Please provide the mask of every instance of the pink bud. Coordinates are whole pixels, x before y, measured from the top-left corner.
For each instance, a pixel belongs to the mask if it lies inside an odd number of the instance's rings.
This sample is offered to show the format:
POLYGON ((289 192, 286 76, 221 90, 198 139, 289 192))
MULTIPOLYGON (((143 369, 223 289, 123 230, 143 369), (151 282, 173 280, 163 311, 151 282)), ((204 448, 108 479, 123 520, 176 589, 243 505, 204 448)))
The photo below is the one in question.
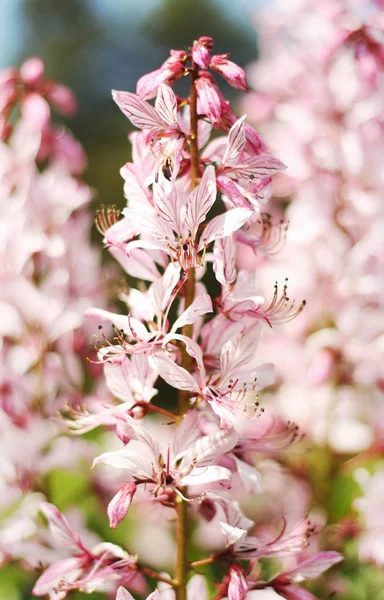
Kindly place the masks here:
POLYGON ((34 129, 43 130, 48 126, 50 119, 50 109, 48 104, 44 98, 37 93, 28 93, 22 105, 22 113, 23 117, 34 129))
POLYGON ((209 67, 210 61, 210 54, 208 48, 203 44, 199 41, 195 41, 192 48, 192 57, 194 61, 200 68, 205 69, 209 67))
MULTIPOLYGON (((138 96, 145 100, 151 99, 155 97, 159 87, 163 82, 168 84, 182 77, 185 71, 184 66, 184 61, 174 57, 167 59, 160 68, 143 76, 137 81, 136 92, 138 96)), ((184 58, 185 53, 181 54, 184 58)))
POLYGON ((221 112, 221 99, 219 90, 211 75, 205 71, 200 73, 199 77, 195 82, 197 93, 197 110, 198 114, 205 114, 210 120, 215 128, 220 128, 221 112))
POLYGON ((236 64, 231 61, 227 60, 227 55, 214 55, 211 59, 210 67, 217 72, 233 87, 244 91, 248 91, 245 73, 243 69, 236 64))
POLYGON ((63 114, 68 115, 72 115, 76 113, 78 106, 77 100, 71 90, 66 86, 53 82, 47 94, 48 99, 52 102, 56 109, 63 114))
POLYGON ((20 69, 20 74, 21 78, 26 84, 31 85, 35 85, 41 81, 44 74, 44 66, 43 62, 38 58, 34 57, 29 59, 23 63, 20 69))
POLYGON ((129 443, 129 442, 132 438, 130 437, 125 433, 124 422, 118 422, 117 426, 116 427, 116 433, 119 438, 123 443, 125 445, 129 443))
POLYGON ((110 525, 112 529, 116 528, 123 520, 127 513, 131 503, 136 490, 136 484, 131 482, 125 482, 119 489, 117 493, 113 498, 109 504, 107 509, 110 525))
POLYGON ((211 37, 207 36, 201 36, 200 38, 199 36, 198 42, 202 45, 204 45, 210 52, 213 48, 213 40, 211 37))

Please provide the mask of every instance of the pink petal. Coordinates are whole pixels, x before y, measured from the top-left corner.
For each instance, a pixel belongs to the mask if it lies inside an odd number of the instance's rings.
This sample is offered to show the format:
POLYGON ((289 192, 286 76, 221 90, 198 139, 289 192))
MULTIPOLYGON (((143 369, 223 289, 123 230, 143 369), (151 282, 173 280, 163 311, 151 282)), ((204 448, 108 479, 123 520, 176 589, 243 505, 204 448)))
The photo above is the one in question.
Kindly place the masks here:
POLYGON ((239 440, 239 434, 232 428, 220 429, 216 434, 209 436, 203 436, 196 440, 190 447, 186 455, 185 462, 187 463, 192 461, 195 456, 196 458, 196 466, 201 467, 212 465, 223 455, 232 450, 239 440))
POLYGON ((208 594, 207 587, 205 579, 202 575, 194 575, 188 583, 187 588, 187 594, 188 600, 208 600, 208 594))
POLYGON ((193 302, 182 314, 174 323, 172 327, 172 331, 182 328, 185 324, 191 324, 195 323, 198 318, 204 315, 213 311, 212 302, 210 296, 207 294, 200 294, 193 302))
POLYGON ((246 143, 246 139, 244 125, 244 121, 247 116, 243 116, 243 117, 237 120, 231 128, 228 136, 228 140, 226 150, 222 161, 224 165, 228 165, 232 164, 239 156, 243 150, 246 143))
POLYGON ((177 127, 178 122, 177 115, 177 100, 175 95, 171 88, 167 85, 163 84, 159 86, 156 100, 155 107, 158 114, 162 120, 170 126, 177 127))
POLYGON ((213 241, 230 235, 242 227, 251 217, 253 213, 252 211, 246 208, 234 208, 221 215, 214 218, 208 224, 201 237, 198 249, 200 251, 206 246, 213 241))
MULTIPOLYGON (((281 590, 284 594, 284 598, 288 600, 318 600, 315 596, 307 590, 299 587, 295 585, 288 585, 281 588, 281 590)), ((278 596, 279 598, 282 596, 278 596)))
POLYGON ((217 182, 218 188, 222 193, 226 195, 231 202, 237 207, 249 208, 249 203, 240 190, 238 184, 236 184, 230 178, 220 174, 217 178, 217 182))
POLYGON ((78 558, 72 557, 70 558, 62 559, 57 561, 48 567, 40 577, 38 578, 32 591, 33 595, 40 596, 52 593, 53 591, 64 578, 69 583, 76 581, 82 575, 82 560, 78 558))
POLYGON ((318 553, 314 556, 300 563, 296 568, 284 573, 284 577, 288 577, 293 581, 299 581, 316 578, 325 571, 334 565, 342 561, 343 557, 340 553, 333 551, 324 551, 318 553))
POLYGON ((245 177, 253 176, 259 179, 263 177, 268 177, 277 172, 286 169, 286 166, 278 159, 268 154, 261 154, 263 155, 252 156, 231 167, 227 167, 223 169, 223 172, 228 173, 232 172, 245 177))
POLYGON ((160 85, 166 82, 172 75, 171 69, 165 69, 162 67, 158 69, 143 76, 137 81, 136 92, 138 96, 145 100, 151 99, 156 96, 157 91, 160 85))
POLYGON ((156 460, 161 453, 161 448, 158 441, 148 432, 146 428, 142 426, 139 422, 127 414, 124 419, 124 421, 119 422, 120 430, 123 431, 127 438, 137 440, 141 442, 147 446, 156 460))
POLYGON ((44 64, 40 58, 32 57, 23 63, 20 69, 20 75, 23 81, 29 85, 34 85, 39 82, 42 78, 44 74, 44 64))
POLYGON ((164 352, 160 354, 151 355, 149 361, 158 371, 163 379, 170 385, 180 390, 190 391, 199 393, 200 389, 194 377, 184 368, 176 364, 168 355, 164 352))
POLYGON ((233 87, 247 92, 248 90, 245 73, 243 69, 239 66, 231 61, 227 60, 226 55, 214 55, 211 59, 210 68, 217 72, 233 87))
POLYGON ((194 239, 200 224, 204 221, 208 212, 212 206, 216 198, 217 193, 215 171, 213 166, 208 166, 205 171, 200 183, 192 192, 189 196, 186 207, 186 224, 191 233, 193 239, 194 239))
POLYGON ((116 597, 116 600, 134 600, 133 596, 127 590, 121 586, 118 589, 116 597))
POLYGON ((193 486, 194 485, 199 486, 212 483, 222 483, 220 484, 230 489, 232 475, 231 471, 224 467, 213 465, 203 467, 195 467, 190 475, 183 477, 180 483, 183 485, 193 486))
POLYGON ((78 107, 78 103, 76 98, 72 91, 68 87, 61 84, 54 83, 47 93, 47 97, 52 103, 59 112, 65 115, 74 115, 77 111, 78 107))
POLYGON ((46 100, 37 93, 29 93, 26 97, 22 105, 22 113, 23 117, 31 127, 41 130, 45 129, 48 125, 50 121, 50 109, 46 100))
POLYGON ((136 484, 132 482, 127 482, 122 485, 119 489, 117 493, 113 498, 109 504, 107 511, 109 519, 110 526, 113 530, 121 523, 125 517, 127 513, 131 503, 136 490, 136 484))
POLYGON ((208 75, 208 73, 204 73, 197 79, 195 83, 197 94, 197 108, 198 114, 206 115, 212 123, 215 128, 219 128, 221 119, 221 98, 217 86, 214 82, 208 75))
POLYGON ((84 550, 84 547, 78 535, 73 532, 67 520, 61 512, 52 504, 45 502, 43 502, 41 509, 48 520, 50 529, 54 537, 64 544, 66 546, 72 549, 79 549, 84 550))
POLYGON ((246 581, 245 575, 243 569, 238 565, 232 565, 229 570, 229 575, 230 579, 228 589, 228 600, 245 600, 248 591, 248 587, 246 581))
POLYGON ((194 61, 200 68, 205 69, 209 66, 210 62, 210 53, 208 49, 204 44, 199 41, 195 41, 192 48, 192 57, 194 61))
POLYGON ((112 93, 113 98, 121 110, 128 118, 132 124, 141 129, 149 129, 155 132, 162 132, 166 126, 157 113, 154 107, 134 94, 129 92, 117 91, 113 90, 112 93))

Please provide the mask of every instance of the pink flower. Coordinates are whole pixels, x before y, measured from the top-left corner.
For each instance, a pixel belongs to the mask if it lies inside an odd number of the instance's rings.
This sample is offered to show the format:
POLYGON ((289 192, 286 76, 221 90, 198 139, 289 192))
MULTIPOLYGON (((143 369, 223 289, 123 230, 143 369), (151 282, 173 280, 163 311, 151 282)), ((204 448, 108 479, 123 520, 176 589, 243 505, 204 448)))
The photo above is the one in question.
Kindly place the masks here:
POLYGON ((158 89, 155 107, 131 92, 113 91, 112 94, 115 101, 124 114, 128 117, 132 124, 140 129, 149 130, 157 142, 156 146, 152 144, 153 150, 157 155, 157 179, 163 176, 166 180, 174 182, 180 167, 181 151, 184 144, 184 138, 179 127, 177 109, 177 98, 169 86, 162 84, 158 89))
POLYGON ((280 574, 272 580, 268 582, 278 592, 283 594, 289 600, 311 600, 316 598, 311 594, 295 584, 304 581, 311 580, 316 578, 334 565, 342 561, 343 559, 342 555, 337 552, 319 552, 315 555, 301 562, 294 568, 280 574))
POLYGON ((245 206, 259 212, 260 205, 269 199, 264 189, 269 185, 271 176, 281 170, 285 169, 284 165, 276 158, 268 154, 248 154, 246 150, 247 139, 244 121, 245 117, 242 117, 233 124, 229 132, 225 150, 218 160, 215 151, 215 142, 204 151, 204 157, 208 159, 212 158, 218 162, 217 175, 218 188, 224 193, 235 206, 245 206))
POLYGON ((118 435, 127 445, 124 449, 103 454, 94 460, 94 465, 102 463, 125 471, 128 479, 111 502, 108 510, 111 527, 115 527, 124 518, 137 486, 144 485, 154 499, 166 505, 173 504, 176 495, 181 493, 179 489, 185 486, 192 488, 214 483, 230 486, 231 471, 215 464, 220 456, 231 450, 238 440, 238 436, 234 430, 230 429, 223 430, 214 435, 201 437, 196 412, 189 412, 183 419, 182 424, 178 427, 171 444, 166 448, 162 448, 157 440, 141 425, 128 415, 118 423, 118 435))
MULTIPOLYGON (((163 379, 174 387, 191 392, 194 396, 201 397, 208 402, 211 407, 225 425, 235 426, 236 420, 236 415, 240 413, 257 416, 258 400, 257 391, 272 383, 274 379, 274 370, 271 364, 258 365, 255 355, 260 329, 257 324, 243 332, 231 331, 232 337, 226 341, 219 337, 218 342, 220 349, 217 364, 212 368, 208 362, 207 369, 204 363, 204 355, 197 344, 187 339, 183 338, 187 350, 195 360, 198 369, 195 375, 190 374, 183 367, 178 365, 168 356, 164 353, 151 355, 151 362, 159 371, 163 379)), ((211 354, 216 351, 214 347, 214 337, 211 341, 212 346, 206 349, 211 358, 211 354)), ((225 330, 226 322, 221 322, 224 327, 218 331, 225 330)), ((211 333, 211 326, 207 332, 211 333)), ((210 325, 216 321, 211 321, 210 325)))
POLYGON ((54 563, 40 576, 33 589, 33 594, 37 596, 49 594, 52 599, 59 600, 66 597, 67 593, 75 589, 89 593, 95 590, 108 589, 110 582, 133 579, 136 574, 134 569, 135 559, 119 547, 109 543, 102 543, 89 550, 78 536, 73 532, 64 516, 52 504, 44 503, 42 509, 49 522, 52 535, 60 540, 61 544, 71 552, 76 552, 73 557, 65 558, 54 563))

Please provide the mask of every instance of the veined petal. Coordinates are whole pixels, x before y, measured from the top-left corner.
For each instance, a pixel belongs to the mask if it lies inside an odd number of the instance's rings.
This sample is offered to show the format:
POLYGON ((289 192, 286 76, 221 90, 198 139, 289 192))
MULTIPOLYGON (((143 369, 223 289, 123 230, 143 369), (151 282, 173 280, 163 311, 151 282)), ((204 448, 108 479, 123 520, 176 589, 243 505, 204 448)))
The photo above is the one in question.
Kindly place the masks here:
POLYGON ((235 259, 236 251, 236 246, 232 237, 228 235, 227 237, 217 240, 214 246, 214 257, 213 268, 217 280, 223 285, 228 287, 236 280, 237 274, 235 259))
POLYGON ((245 574, 243 568, 239 565, 234 564, 230 566, 229 573, 229 577, 230 579, 228 587, 228 600, 245 600, 248 590, 248 586, 246 580, 245 574))
POLYGON ((131 251, 134 249, 139 249, 159 250, 166 251, 167 249, 165 242, 148 241, 146 240, 139 239, 128 243, 126 247, 126 253, 129 258, 131 257, 131 251))
POLYGON ((234 123, 229 132, 226 150, 222 161, 224 165, 230 165, 234 163, 239 156, 243 150, 246 143, 246 138, 244 128, 244 122, 246 114, 234 123))
POLYGON ((199 420, 197 411, 191 410, 185 414, 180 424, 176 429, 175 435, 173 440, 172 449, 172 453, 175 458, 177 458, 183 450, 187 449, 197 438, 200 434, 199 420))
POLYGON ((215 55, 211 57, 210 68, 217 72, 233 87, 247 92, 248 90, 245 73, 241 67, 235 63, 227 59, 227 55, 215 55))
POLYGON ((126 472, 126 476, 130 478, 134 476, 144 476, 151 477, 152 471, 151 461, 141 454, 137 452, 133 451, 128 448, 124 448, 120 450, 105 453, 95 458, 93 462, 93 466, 101 463, 120 469, 124 469, 126 472))
POLYGON ((149 433, 147 429, 142 426, 139 422, 127 414, 124 419, 124 421, 119 422, 120 431, 123 432, 125 437, 130 439, 134 439, 139 441, 145 444, 149 449, 152 454, 156 462, 158 457, 161 453, 161 449, 160 445, 156 439, 149 433))
POLYGON ((239 435, 233 428, 228 428, 226 429, 222 429, 212 436, 207 436, 199 437, 187 450, 184 456, 184 460, 186 464, 191 462, 195 458, 197 468, 211 465, 217 461, 223 454, 225 454, 234 448, 239 439, 239 435))
POLYGON ((175 95, 171 87, 165 84, 161 84, 158 89, 155 105, 156 112, 164 122, 173 127, 177 127, 178 123, 177 114, 177 100, 175 95))
POLYGON ((140 129, 149 129, 155 132, 161 132, 166 128, 166 124, 162 120, 153 106, 133 93, 113 90, 112 93, 113 98, 121 110, 128 118, 132 124, 140 129))
MULTIPOLYGON (((82 575, 82 560, 75 557, 68 558, 59 560, 50 565, 37 580, 32 591, 33 595, 39 596, 51 594, 53 591, 63 579, 68 583, 74 582, 82 575)), ((63 595, 54 596, 55 599, 60 599, 65 597, 67 593, 63 592, 63 595)))
POLYGON ((78 535, 73 532, 67 520, 61 512, 52 504, 44 502, 40 508, 48 520, 50 529, 55 538, 69 548, 78 550, 79 548, 84 552, 84 547, 78 535))
POLYGON ((185 324, 194 324, 199 317, 204 315, 213 311, 212 302, 210 296, 207 294, 201 294, 196 298, 190 306, 186 309, 174 323, 172 327, 172 331, 182 328, 185 324))
POLYGON ((213 218, 209 223, 203 233, 200 240, 198 250, 201 251, 206 246, 213 241, 230 235, 242 227, 245 222, 249 220, 253 213, 251 210, 244 208, 234 208, 221 215, 213 218))
POLYGON ((210 164, 206 169, 200 183, 191 193, 188 199, 186 207, 186 224, 194 240, 200 224, 204 221, 208 212, 212 206, 216 198, 217 193, 215 171, 214 167, 210 164))
POLYGON ((224 168, 222 172, 228 173, 233 172, 239 175, 246 177, 252 176, 258 179, 265 177, 268 177, 277 172, 286 169, 286 166, 278 159, 269 154, 261 154, 263 155, 250 156, 233 166, 224 168))
POLYGON ((106 378, 106 382, 109 389, 115 397, 125 402, 132 404, 135 402, 131 385, 132 381, 132 364, 130 360, 126 355, 120 363, 111 363, 107 362, 104 367, 104 373, 106 378))
POLYGON ((162 353, 154 354, 149 357, 150 364, 157 369, 163 379, 170 385, 180 390, 190 391, 198 393, 200 389, 196 380, 186 369, 178 365, 164 352, 162 353))
POLYGON ((166 309, 171 299, 174 290, 180 278, 180 267, 176 266, 170 262, 162 277, 152 284, 149 291, 150 296, 156 309, 156 312, 159 316, 166 309))
POLYGON ((171 332, 171 333, 164 337, 163 346, 164 348, 168 342, 172 340, 178 340, 184 343, 188 354, 194 358, 198 366, 200 374, 203 380, 207 379, 203 360, 203 353, 201 347, 194 341, 190 338, 184 335, 171 332))
POLYGON ((132 482, 127 482, 122 485, 119 489, 117 493, 109 503, 107 511, 109 519, 110 527, 113 529, 117 527, 124 519, 127 513, 131 503, 136 490, 136 484, 132 482))
POLYGON ((190 475, 184 477, 179 481, 183 485, 191 486, 196 485, 198 486, 216 482, 220 482, 224 486, 229 488, 231 482, 232 474, 230 470, 224 467, 213 465, 203 467, 195 467, 190 475))
POLYGON ((175 189, 173 186, 170 192, 166 191, 163 180, 159 184, 154 186, 154 202, 159 212, 161 217, 172 229, 174 231, 178 233, 181 231, 180 220, 180 208, 178 205, 178 197, 175 189))
POLYGON ((334 551, 324 551, 318 553, 312 557, 298 564, 296 568, 295 568, 283 573, 284 577, 289 577, 292 581, 299 582, 310 579, 315 579, 325 571, 335 564, 339 563, 343 560, 343 556, 339 553, 334 551))

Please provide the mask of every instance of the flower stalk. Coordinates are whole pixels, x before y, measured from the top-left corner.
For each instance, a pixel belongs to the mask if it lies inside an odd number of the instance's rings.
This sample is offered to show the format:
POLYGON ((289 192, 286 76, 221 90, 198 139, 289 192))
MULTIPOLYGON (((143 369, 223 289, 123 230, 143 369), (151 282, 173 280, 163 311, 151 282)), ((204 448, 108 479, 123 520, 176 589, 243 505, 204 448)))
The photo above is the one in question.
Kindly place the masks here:
MULTIPOLYGON (((188 552, 188 537, 189 533, 188 512, 188 506, 187 502, 178 496, 177 503, 176 564, 175 575, 177 581, 176 594, 176 600, 187 600, 187 584, 189 571, 188 552)), ((191 191, 198 185, 199 173, 198 123, 197 106, 197 95, 195 83, 198 71, 197 66, 193 62, 191 72, 190 111, 190 147, 191 169, 191 191)), ((188 309, 193 303, 195 292, 195 269, 193 266, 188 273, 188 278, 186 282, 185 299, 185 309, 188 309)), ((188 392, 184 391, 179 391, 179 415, 182 416, 187 412, 189 405, 189 399, 188 392)), ((188 372, 191 368, 192 362, 192 358, 183 345, 182 352, 182 365, 188 372)), ((193 333, 193 324, 186 324, 182 330, 184 336, 191 338, 193 333)), ((183 494, 187 491, 182 489, 183 494)))

